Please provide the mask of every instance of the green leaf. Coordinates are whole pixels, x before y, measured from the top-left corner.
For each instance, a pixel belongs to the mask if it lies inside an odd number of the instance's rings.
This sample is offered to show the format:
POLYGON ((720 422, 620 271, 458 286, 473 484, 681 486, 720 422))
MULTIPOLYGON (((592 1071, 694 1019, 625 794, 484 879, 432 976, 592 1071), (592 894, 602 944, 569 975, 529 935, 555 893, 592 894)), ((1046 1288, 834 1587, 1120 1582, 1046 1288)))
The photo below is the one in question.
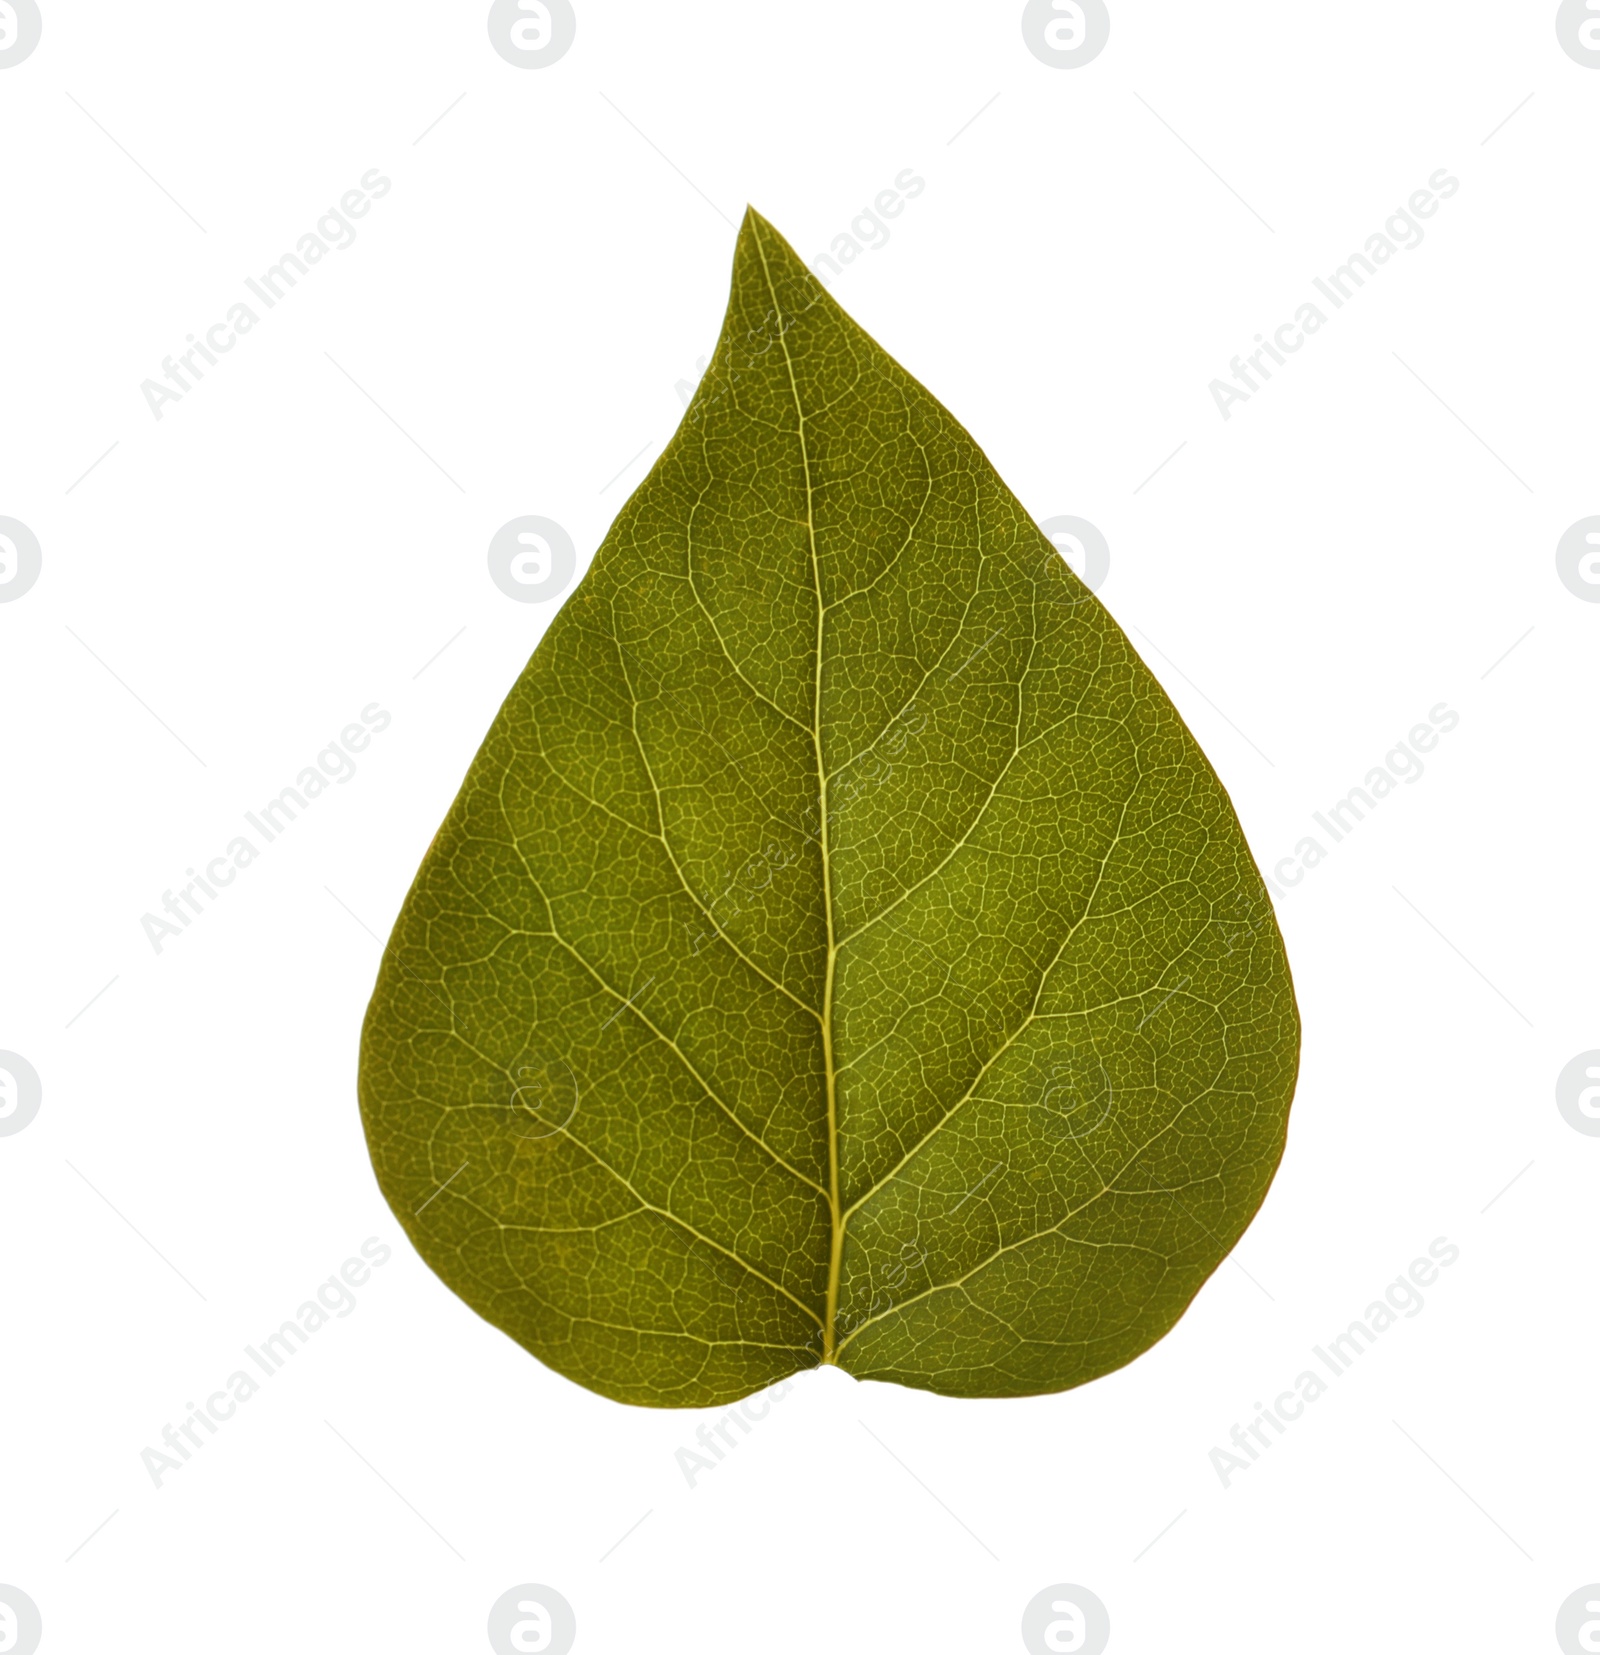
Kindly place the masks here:
POLYGON ((1281 1155, 1299 1048, 1294 992, 1267 896, 1223 788, 1159 684, 948 412, 842 312, 771 226, 751 211, 739 233, 729 310, 714 359, 678 432, 615 524, 504 704, 420 870, 388 945, 364 1029, 359 1089, 370 1150, 383 1192, 424 1259, 468 1304, 558 1371, 607 1397, 660 1407, 723 1404, 818 1363, 954 1395, 1013 1396, 1067 1389, 1124 1365, 1168 1331, 1259 1207, 1281 1155))

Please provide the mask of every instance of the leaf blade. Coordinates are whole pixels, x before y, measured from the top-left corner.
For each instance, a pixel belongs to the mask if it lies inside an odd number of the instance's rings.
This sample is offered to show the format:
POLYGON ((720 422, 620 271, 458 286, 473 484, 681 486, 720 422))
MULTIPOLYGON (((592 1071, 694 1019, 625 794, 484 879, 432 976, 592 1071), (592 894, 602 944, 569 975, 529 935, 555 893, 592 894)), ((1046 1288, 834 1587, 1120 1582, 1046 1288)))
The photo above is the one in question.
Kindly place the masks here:
POLYGON ((752 212, 742 227, 724 335, 681 428, 620 517, 504 706, 398 920, 363 1034, 362 1107, 379 1182, 426 1258, 468 1302, 565 1374, 618 1399, 672 1406, 725 1402, 817 1361, 954 1394, 1026 1394, 1083 1382, 1130 1359, 1170 1327, 1259 1206, 1281 1152, 1299 1042, 1292 987, 1266 894, 1219 780, 1116 624, 1077 582, 956 420, 837 308, 772 228, 752 212), (533 1138, 518 1133, 517 1070, 544 1089, 533 1138), (470 1169, 420 1215, 413 1207, 460 1153, 470 1169))

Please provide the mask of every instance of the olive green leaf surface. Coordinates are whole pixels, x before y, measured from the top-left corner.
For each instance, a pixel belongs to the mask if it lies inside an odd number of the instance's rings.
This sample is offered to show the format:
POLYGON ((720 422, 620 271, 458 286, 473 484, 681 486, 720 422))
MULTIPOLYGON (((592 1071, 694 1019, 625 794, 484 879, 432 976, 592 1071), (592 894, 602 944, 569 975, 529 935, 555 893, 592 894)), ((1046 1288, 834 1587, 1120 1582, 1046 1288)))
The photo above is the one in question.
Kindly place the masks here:
POLYGON ((1257 1210, 1280 1159, 1297 1064, 1298 1020, 1281 938, 1227 795, 1161 687, 948 411, 846 316, 771 226, 752 211, 739 232, 730 305, 715 357, 679 430, 620 516, 506 700, 419 872, 390 939, 364 1028, 359 1092, 381 1189, 423 1258, 469 1305, 563 1375, 611 1398, 659 1407, 724 1404, 816 1364, 959 1396, 1018 1396, 1074 1387, 1127 1363, 1169 1330, 1257 1210))

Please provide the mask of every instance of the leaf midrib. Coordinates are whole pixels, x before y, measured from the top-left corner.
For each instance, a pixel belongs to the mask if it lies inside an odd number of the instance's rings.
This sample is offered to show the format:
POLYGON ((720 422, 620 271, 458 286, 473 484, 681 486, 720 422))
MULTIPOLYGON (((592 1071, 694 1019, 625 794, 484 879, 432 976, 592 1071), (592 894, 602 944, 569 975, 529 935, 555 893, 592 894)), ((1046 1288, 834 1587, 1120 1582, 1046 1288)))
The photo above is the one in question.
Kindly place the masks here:
POLYGON ((835 938, 831 876, 827 772, 823 757, 821 735, 821 704, 826 606, 823 595, 815 527, 813 489, 805 425, 806 417, 788 344, 783 307, 773 283, 761 226, 757 220, 753 226, 797 414, 797 429, 806 494, 806 524, 817 610, 811 735, 818 787, 819 845, 827 952, 821 1021, 827 1118, 830 1249, 823 1328, 822 1363, 832 1364, 835 1357, 835 1334, 845 1222, 840 1199, 836 1072, 833 1049, 833 1004, 838 948, 835 938))

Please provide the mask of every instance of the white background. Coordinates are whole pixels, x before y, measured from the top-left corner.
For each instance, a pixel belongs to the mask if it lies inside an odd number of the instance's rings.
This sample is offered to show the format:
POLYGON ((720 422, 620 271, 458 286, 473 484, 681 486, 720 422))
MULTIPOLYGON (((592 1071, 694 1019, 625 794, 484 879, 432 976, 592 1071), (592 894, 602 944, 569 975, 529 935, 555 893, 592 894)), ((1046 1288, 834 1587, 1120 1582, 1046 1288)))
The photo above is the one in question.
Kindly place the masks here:
POLYGON ((1594 1512, 1595 1212, 1600 1146, 1557 1113, 1557 1072, 1597 1045, 1594 718, 1599 611, 1557 580, 1556 541, 1599 506, 1594 176, 1600 80, 1560 51, 1552 1, 1391 7, 1113 0, 1110 47, 1084 69, 1051 70, 1025 50, 1017 4, 582 0, 572 52, 530 73, 491 51, 482 4, 288 8, 45 0, 42 45, 0 78, 0 509, 39 536, 43 575, 0 615, 5 764, 0 1039, 43 1077, 39 1117, 0 1145, 0 1578, 32 1595, 56 1651, 484 1650, 489 1604, 521 1581, 554 1585, 576 1608, 579 1651, 1021 1650, 1021 1610, 1045 1586, 1081 1582, 1109 1607, 1112 1651, 1553 1650, 1557 1606, 1600 1572, 1594 1512), (676 387, 716 338, 739 213, 750 200, 809 258, 908 166, 928 187, 831 286, 845 307, 969 426, 1030 511, 1091 519, 1112 547, 1104 600, 1190 720, 1269 870, 1439 702, 1461 720, 1405 785, 1278 902, 1306 1027, 1287 1156, 1262 1213, 1171 1335, 1133 1365, 1076 1393, 1010 1402, 959 1401, 812 1372, 693 1489, 673 1458, 707 1415, 622 1408, 561 1380, 463 1307, 413 1255, 375 1188, 355 1107, 356 1040, 382 937, 487 725, 557 605, 511 602, 485 572, 493 530, 523 512, 563 523, 586 561, 682 413, 676 387), (395 1248, 357 1301, 158 1489, 139 1458, 372 1235, 395 1248), (394 187, 330 257, 159 422, 139 389, 374 166, 394 187), (1461 190, 1262 392, 1223 421, 1207 388, 1444 166, 1461 190), (159 955, 140 924, 372 701, 394 715, 360 763, 159 955), (1425 1300, 1227 1488, 1208 1457, 1441 1235, 1461 1249, 1425 1300))

